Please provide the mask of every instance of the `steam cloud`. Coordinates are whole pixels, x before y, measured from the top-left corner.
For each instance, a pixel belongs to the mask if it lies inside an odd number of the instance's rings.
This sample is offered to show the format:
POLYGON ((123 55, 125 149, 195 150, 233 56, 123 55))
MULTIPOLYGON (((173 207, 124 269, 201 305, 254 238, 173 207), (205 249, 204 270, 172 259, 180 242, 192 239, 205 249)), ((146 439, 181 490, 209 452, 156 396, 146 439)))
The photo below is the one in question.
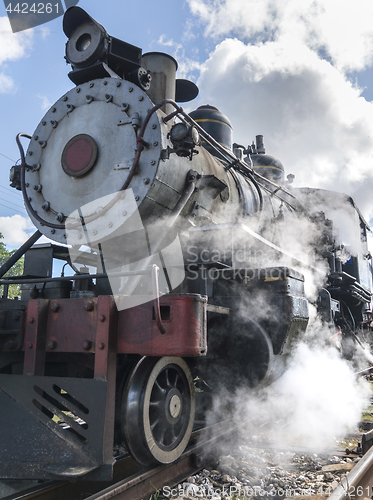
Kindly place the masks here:
MULTIPOLYGON (((364 408, 368 405, 370 394, 369 384, 364 380, 357 380, 356 372, 366 367, 373 360, 368 343, 364 349, 358 348, 351 363, 343 358, 331 338, 335 333, 334 327, 322 324, 318 317, 315 302, 320 288, 324 286, 329 268, 324 257, 316 252, 322 248, 322 237, 319 226, 300 213, 285 213, 284 219, 275 224, 264 224, 266 238, 293 255, 296 259, 267 250, 263 252, 248 238, 243 240, 238 231, 232 245, 246 255, 245 264, 236 260, 235 268, 250 263, 250 267, 260 269, 283 266, 295 268, 305 276, 305 291, 310 304, 310 319, 307 331, 298 341, 287 361, 287 368, 284 374, 268 387, 252 390, 248 386, 230 385, 235 393, 215 387, 216 394, 208 420, 215 421, 217 417, 226 417, 231 415, 241 429, 240 442, 250 441, 255 437, 265 440, 265 446, 273 446, 283 449, 292 444, 316 453, 335 445, 335 439, 345 437, 358 423, 364 408)), ((334 231, 338 238, 337 243, 345 245, 346 255, 358 255, 363 251, 357 212, 345 195, 330 199, 323 190, 319 196, 328 198, 328 203, 316 197, 308 199, 308 207, 313 213, 324 211, 327 218, 332 218, 334 231)), ((256 292, 249 295, 242 289, 240 311, 240 317, 256 321, 260 324, 263 319, 272 317, 274 310, 266 295, 256 292)), ((226 249, 222 243, 222 238, 209 239, 207 247, 216 249, 210 252, 208 257, 226 255, 226 249)), ((242 324, 238 321, 232 328, 240 328, 242 324)), ((232 331, 231 338, 233 343, 235 338, 232 331)), ((248 335, 243 328, 242 336, 248 335)))
MULTIPOLYGON (((345 437, 348 432, 353 430, 369 400, 370 392, 369 384, 364 380, 357 381, 355 372, 347 361, 341 358, 335 348, 314 346, 301 342, 292 354, 287 371, 272 385, 258 392, 240 388, 233 397, 225 394, 215 400, 214 407, 209 418, 214 419, 225 412, 228 406, 233 407, 234 422, 239 426, 239 442, 250 443, 263 442, 263 446, 283 450, 293 445, 317 454, 335 445, 335 439, 345 437)), ((235 451, 224 449, 231 453, 235 451)))

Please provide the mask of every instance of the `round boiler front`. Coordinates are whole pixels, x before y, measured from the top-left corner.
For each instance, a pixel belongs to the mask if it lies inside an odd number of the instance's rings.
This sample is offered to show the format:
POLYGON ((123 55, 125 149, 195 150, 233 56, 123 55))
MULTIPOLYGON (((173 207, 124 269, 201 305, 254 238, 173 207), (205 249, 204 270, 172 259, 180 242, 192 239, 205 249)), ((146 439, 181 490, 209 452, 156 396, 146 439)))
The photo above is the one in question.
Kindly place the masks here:
MULTIPOLYGON (((25 174, 26 191, 32 208, 46 223, 63 225, 67 221, 74 226, 81 221, 81 217, 87 218, 94 217, 118 192, 125 182, 134 163, 137 147, 136 133, 153 105, 145 93, 139 88, 127 81, 109 78, 85 83, 71 90, 55 103, 43 118, 34 133, 27 152, 26 161, 30 167, 25 174)), ((142 152, 139 167, 141 175, 134 175, 129 186, 133 196, 130 206, 136 208, 144 199, 151 185, 158 167, 162 145, 161 128, 158 115, 154 113, 145 132, 145 139, 149 145, 142 152)), ((105 214, 105 218, 98 222, 100 227, 96 228, 97 238, 101 240, 110 236, 132 214, 122 207, 121 217, 118 221, 118 209, 110 216, 110 210, 105 214)), ((37 228, 47 236, 61 243, 66 243, 65 230, 51 228, 36 221, 31 211, 29 214, 37 228)), ((96 235, 92 234, 93 241, 96 235)))

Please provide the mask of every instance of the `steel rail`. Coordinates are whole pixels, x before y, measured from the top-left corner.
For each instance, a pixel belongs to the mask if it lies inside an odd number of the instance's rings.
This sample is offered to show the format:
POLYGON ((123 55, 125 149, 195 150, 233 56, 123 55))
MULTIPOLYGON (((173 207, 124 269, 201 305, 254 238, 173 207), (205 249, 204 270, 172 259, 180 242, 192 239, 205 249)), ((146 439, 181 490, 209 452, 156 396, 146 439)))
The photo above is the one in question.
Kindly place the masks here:
POLYGON ((143 468, 127 455, 117 461, 114 466, 114 479, 112 484, 106 482, 90 481, 88 476, 86 480, 79 480, 75 482, 63 481, 50 481, 11 495, 0 500, 80 500, 103 500, 116 499, 141 500, 161 489, 166 484, 171 487, 202 469, 204 465, 203 457, 207 451, 212 449, 224 439, 229 439, 238 427, 229 427, 230 421, 225 421, 193 432, 190 443, 186 450, 176 462, 166 465, 159 465, 149 469, 143 468))
POLYGON ((369 374, 373 372, 373 366, 367 368, 355 373, 355 376, 358 377, 363 376, 369 374))
POLYGON ((170 464, 157 466, 154 468, 121 481, 90 497, 85 500, 140 500, 159 491, 166 485, 172 487, 181 482, 191 475, 196 473, 203 468, 206 452, 209 451, 226 439, 230 438, 238 427, 227 428, 227 422, 222 422, 192 434, 192 440, 197 440, 194 444, 190 445, 177 461, 170 464), (197 439, 199 433, 201 440, 197 439), (209 437, 211 432, 214 437, 209 437))
POLYGON ((333 500, 343 500, 352 499, 357 500, 360 498, 361 500, 365 497, 372 498, 373 476, 373 446, 367 452, 355 466, 340 483, 328 499, 333 500))

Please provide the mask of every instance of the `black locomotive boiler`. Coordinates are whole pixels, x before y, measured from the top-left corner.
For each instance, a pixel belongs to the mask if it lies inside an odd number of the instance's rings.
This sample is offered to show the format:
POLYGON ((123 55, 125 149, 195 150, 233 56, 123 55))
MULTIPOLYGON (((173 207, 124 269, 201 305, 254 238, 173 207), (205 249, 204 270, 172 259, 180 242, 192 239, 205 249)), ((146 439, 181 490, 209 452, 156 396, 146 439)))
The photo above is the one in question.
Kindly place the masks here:
POLYGON ((144 465, 176 461, 187 445, 198 417, 212 394, 224 385, 232 391, 242 384, 254 387, 267 384, 281 373, 295 342, 305 333, 309 318, 309 301, 304 291, 309 277, 319 285, 313 299, 325 324, 336 326, 343 340, 355 339, 371 315, 371 270, 366 238, 368 226, 351 198, 329 191, 293 188, 280 161, 266 154, 261 136, 249 147, 232 144, 232 127, 227 117, 213 106, 202 106, 188 115, 177 103, 192 100, 199 91, 192 82, 176 79, 177 62, 165 53, 142 54, 142 50, 110 35, 79 6, 66 11, 62 26, 67 37, 66 58, 72 69, 68 76, 75 85, 47 111, 32 136, 20 133, 17 139, 22 162, 11 169, 11 185, 22 192, 27 212, 38 230, 0 270, 4 291, 0 306, 0 477, 29 479, 69 478, 110 479, 113 468, 113 449, 122 443, 137 461, 144 465), (287 246, 289 228, 303 222, 317 235, 300 255, 287 246), (335 203, 352 222, 354 241, 346 241, 332 220, 335 203), (5 279, 4 274, 24 254, 24 275, 5 279), (20 300, 7 299, 9 283, 20 284, 20 300), (61 277, 52 272, 57 261, 63 262, 61 277), (35 244, 42 234, 55 243, 35 244), (74 274, 64 276, 67 264, 74 274), (28 139, 27 153, 21 144, 28 139))

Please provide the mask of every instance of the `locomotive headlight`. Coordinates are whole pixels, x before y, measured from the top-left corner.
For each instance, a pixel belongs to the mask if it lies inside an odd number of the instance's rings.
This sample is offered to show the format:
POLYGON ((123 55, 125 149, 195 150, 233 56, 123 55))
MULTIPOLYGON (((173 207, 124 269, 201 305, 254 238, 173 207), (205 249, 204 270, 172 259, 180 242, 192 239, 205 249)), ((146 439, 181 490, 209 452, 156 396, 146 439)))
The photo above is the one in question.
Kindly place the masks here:
POLYGON ((68 76, 77 86, 94 79, 109 77, 118 77, 131 81, 144 90, 149 90, 151 77, 148 71, 141 67, 142 52, 140 48, 109 35, 103 27, 98 23, 85 11, 79 7, 73 6, 65 11, 63 22, 63 29, 68 39, 66 46, 66 60, 72 65, 72 70, 68 76))
POLYGON ((188 125, 184 123, 177 123, 172 127, 170 134, 171 141, 174 142, 181 141, 185 139, 188 140, 196 145, 199 143, 199 134, 197 129, 193 126, 188 125))
POLYGON ((78 51, 84 51, 88 48, 91 43, 91 39, 92 39, 90 34, 86 33, 87 34, 83 34, 79 39, 76 44, 76 47, 78 51))
POLYGON ((194 148, 199 142, 199 134, 197 130, 194 126, 189 125, 185 123, 176 123, 172 128, 170 132, 170 139, 172 143, 174 148, 174 152, 179 156, 189 156, 193 153, 194 148))
POLYGON ((84 23, 76 28, 72 33, 66 45, 66 59, 75 67, 80 68, 88 66, 98 60, 102 58, 107 48, 106 37, 106 32, 97 25, 92 23, 84 23))
POLYGON ((179 141, 185 139, 188 133, 188 126, 184 123, 176 123, 172 128, 170 133, 170 137, 172 142, 179 141))

